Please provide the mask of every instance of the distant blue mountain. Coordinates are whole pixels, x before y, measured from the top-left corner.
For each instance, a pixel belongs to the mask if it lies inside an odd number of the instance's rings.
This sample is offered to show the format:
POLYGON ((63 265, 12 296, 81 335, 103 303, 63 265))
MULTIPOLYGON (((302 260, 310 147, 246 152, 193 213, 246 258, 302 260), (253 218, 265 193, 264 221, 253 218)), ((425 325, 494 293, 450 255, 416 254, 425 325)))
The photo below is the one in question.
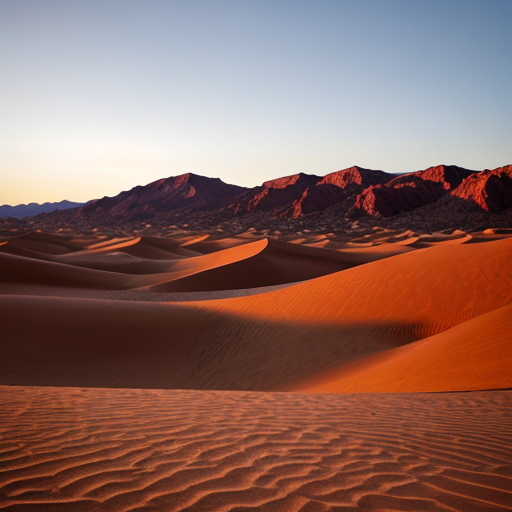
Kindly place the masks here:
POLYGON ((32 203, 28 204, 22 204, 14 206, 6 205, 0 206, 0 218, 4 218, 11 217, 20 218, 32 216, 42 213, 52 212, 58 210, 64 210, 82 206, 86 203, 71 202, 71 201, 64 200, 62 201, 53 203, 47 202, 43 204, 32 203))

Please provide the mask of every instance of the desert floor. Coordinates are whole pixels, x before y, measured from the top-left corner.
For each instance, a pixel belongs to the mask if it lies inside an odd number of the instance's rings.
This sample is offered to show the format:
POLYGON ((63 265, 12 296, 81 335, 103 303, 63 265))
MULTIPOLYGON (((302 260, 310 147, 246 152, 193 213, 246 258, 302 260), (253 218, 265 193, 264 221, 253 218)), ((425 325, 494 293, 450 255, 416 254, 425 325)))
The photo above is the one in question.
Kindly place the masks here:
POLYGON ((285 511, 364 510, 416 510, 451 511, 512 510, 512 236, 500 232, 422 234, 379 231, 356 240, 330 234, 303 233, 271 239, 251 230, 235 236, 178 233, 172 237, 59 236, 36 232, 0 240, 0 510, 20 511, 251 510, 285 511))

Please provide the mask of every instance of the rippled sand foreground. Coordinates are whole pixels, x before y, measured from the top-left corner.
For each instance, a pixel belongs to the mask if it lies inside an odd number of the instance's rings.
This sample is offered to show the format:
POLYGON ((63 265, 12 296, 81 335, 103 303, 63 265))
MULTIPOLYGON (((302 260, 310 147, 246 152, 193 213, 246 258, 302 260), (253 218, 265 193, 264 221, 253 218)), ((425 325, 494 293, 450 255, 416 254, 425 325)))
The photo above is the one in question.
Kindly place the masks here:
POLYGON ((156 390, 2 387, 3 414, 0 450, 0 509, 12 511, 99 511, 262 510, 271 511, 378 510, 487 511, 512 509, 512 393, 508 391, 432 394, 364 394, 354 395, 156 390))

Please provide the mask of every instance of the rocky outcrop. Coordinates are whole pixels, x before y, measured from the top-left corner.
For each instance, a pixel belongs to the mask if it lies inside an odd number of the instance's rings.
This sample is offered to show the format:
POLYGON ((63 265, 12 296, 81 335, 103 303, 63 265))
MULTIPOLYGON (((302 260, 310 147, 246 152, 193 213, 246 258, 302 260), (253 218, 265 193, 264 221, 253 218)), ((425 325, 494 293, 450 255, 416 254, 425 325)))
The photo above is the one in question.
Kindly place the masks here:
POLYGON ((229 207, 233 215, 238 215, 261 211, 270 211, 277 210, 288 207, 296 200, 300 198, 305 190, 316 183, 321 179, 319 176, 301 173, 265 182, 260 186, 248 190, 237 198, 229 207))
POLYGON ((368 187, 373 185, 386 183, 395 176, 381 171, 365 169, 354 165, 353 167, 328 174, 312 186, 307 188, 299 199, 295 200, 292 206, 292 217, 296 218, 303 215, 323 210, 334 204, 343 200, 350 196, 361 192, 368 187))
POLYGON ((512 164, 492 170, 485 170, 479 173, 471 175, 462 182, 456 189, 451 192, 452 196, 474 202, 487 212, 498 213, 512 207, 512 164))
POLYGON ((390 217, 403 212, 407 212, 437 201, 442 197, 459 186, 464 180, 476 172, 455 166, 440 165, 412 173, 401 175, 384 184, 373 185, 364 190, 356 199, 354 210, 378 217, 390 217))
POLYGON ((144 186, 138 186, 128 191, 123 192, 114 197, 106 197, 89 203, 77 211, 78 215, 83 217, 105 215, 110 217, 143 218, 149 218, 159 213, 164 212, 189 209, 194 211, 205 210, 213 210, 227 206, 235 197, 245 190, 245 188, 227 184, 217 178, 208 178, 189 173, 178 176, 162 179, 144 186))

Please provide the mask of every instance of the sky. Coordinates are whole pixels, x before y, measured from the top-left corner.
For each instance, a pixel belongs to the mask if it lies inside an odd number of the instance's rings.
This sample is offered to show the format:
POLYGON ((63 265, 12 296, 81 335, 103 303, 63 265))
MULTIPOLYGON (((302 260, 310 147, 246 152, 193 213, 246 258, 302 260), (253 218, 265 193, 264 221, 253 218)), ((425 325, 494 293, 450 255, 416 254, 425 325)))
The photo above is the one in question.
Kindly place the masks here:
POLYGON ((336 0, 180 1, 164 0, 0 0, 0 205, 67 200, 84 201, 116 193, 163 178, 190 172, 245 186, 255 186, 269 179, 301 172, 322 175, 355 165, 397 173, 414 171, 445 162, 477 170, 512 164, 512 0, 336 0))

